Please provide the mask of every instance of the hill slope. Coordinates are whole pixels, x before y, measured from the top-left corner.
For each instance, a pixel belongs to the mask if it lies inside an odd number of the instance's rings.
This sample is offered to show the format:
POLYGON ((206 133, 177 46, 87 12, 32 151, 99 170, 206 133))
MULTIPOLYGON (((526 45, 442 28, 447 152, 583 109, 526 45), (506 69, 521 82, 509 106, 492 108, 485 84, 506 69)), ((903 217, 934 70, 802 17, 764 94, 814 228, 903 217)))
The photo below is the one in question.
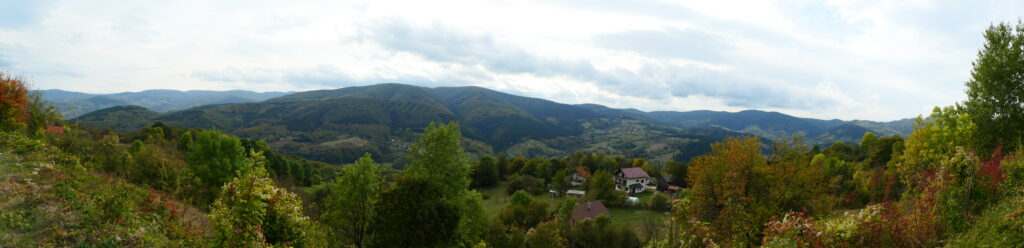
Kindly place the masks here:
POLYGON ((654 158, 683 160, 707 150, 711 143, 727 136, 739 136, 744 134, 714 128, 692 130, 659 125, 643 120, 597 112, 584 107, 558 103, 546 100, 512 95, 477 87, 429 88, 397 84, 382 84, 371 86, 304 92, 273 98, 262 102, 207 105, 169 113, 155 115, 138 107, 104 109, 75 119, 85 125, 126 131, 140 128, 135 123, 162 121, 171 125, 216 129, 244 137, 264 140, 282 152, 331 163, 348 163, 368 152, 381 161, 396 161, 427 124, 457 121, 462 125, 466 150, 475 154, 504 152, 516 155, 547 156, 563 156, 579 150, 632 156, 639 155, 654 158))
POLYGON ((236 90, 230 91, 209 91, 201 90, 187 91, 165 90, 149 90, 138 92, 128 92, 112 94, 93 94, 56 90, 41 90, 44 99, 61 109, 65 118, 73 118, 97 110, 120 105, 137 105, 158 112, 164 112, 211 104, 251 102, 257 102, 287 94, 290 92, 267 92, 263 93, 257 92, 236 90))
POLYGON ((95 127, 128 130, 140 127, 137 123, 160 121, 173 125, 221 130, 244 137, 264 140, 283 152, 330 163, 347 163, 368 152, 384 161, 392 161, 405 151, 412 140, 430 123, 458 121, 462 127, 468 152, 479 154, 499 152, 515 155, 544 156, 563 156, 576 151, 600 152, 608 154, 651 158, 657 160, 684 160, 707 151, 711 143, 730 136, 751 135, 765 137, 766 142, 800 133, 816 144, 829 144, 836 141, 857 142, 864 132, 871 131, 883 135, 899 134, 901 126, 881 122, 826 120, 793 117, 781 113, 750 110, 735 113, 708 111, 674 112, 669 111, 645 112, 629 109, 614 109, 594 104, 568 105, 542 99, 517 96, 477 87, 451 87, 429 88, 399 84, 380 84, 368 86, 303 92, 276 97, 260 102, 206 105, 158 115, 135 109, 109 109, 90 114, 76 120, 95 127))
POLYGON ((755 135, 772 139, 786 139, 797 133, 808 139, 810 143, 827 145, 836 142, 858 143, 864 133, 870 131, 882 136, 909 134, 913 129, 913 119, 905 119, 889 122, 880 122, 857 120, 852 121, 832 120, 793 117, 782 113, 751 110, 736 112, 724 112, 700 110, 687 112, 663 111, 649 112, 648 116, 660 123, 667 125, 686 128, 720 127, 728 130, 755 135))

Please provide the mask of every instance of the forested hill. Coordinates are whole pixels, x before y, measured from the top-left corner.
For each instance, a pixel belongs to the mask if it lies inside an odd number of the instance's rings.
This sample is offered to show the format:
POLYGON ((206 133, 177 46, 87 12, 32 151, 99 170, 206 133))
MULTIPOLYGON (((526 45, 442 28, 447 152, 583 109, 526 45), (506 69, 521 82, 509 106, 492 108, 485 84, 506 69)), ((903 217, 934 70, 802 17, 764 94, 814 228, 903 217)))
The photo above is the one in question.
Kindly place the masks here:
POLYGON ((913 131, 914 120, 910 118, 888 122, 862 121, 864 120, 844 121, 836 119, 826 120, 796 117, 776 112, 749 110, 737 112, 724 112, 700 110, 687 112, 665 111, 658 111, 646 113, 647 116, 663 124, 686 128, 696 128, 713 126, 773 139, 786 138, 794 134, 799 134, 811 140, 811 143, 828 144, 839 141, 856 143, 868 131, 884 136, 908 134, 913 131))
POLYGON ((240 90, 222 91, 192 90, 188 91, 166 90, 149 90, 138 92, 128 92, 109 94, 92 94, 52 89, 37 91, 49 102, 60 109, 64 117, 71 118, 98 110, 115 106, 128 105, 137 105, 158 112, 164 112, 185 109, 198 106, 213 104, 253 102, 257 102, 291 93, 292 92, 256 92, 240 90))
POLYGON ((264 140, 284 152, 331 163, 350 162, 365 153, 382 154, 381 160, 392 161, 407 149, 408 144, 430 122, 458 121, 462 126, 468 151, 479 154, 500 152, 518 156, 565 156, 574 151, 595 152, 660 160, 683 160, 710 151, 709 144, 727 137, 753 135, 774 139, 798 133, 813 139, 811 143, 830 143, 836 141, 856 142, 866 131, 874 131, 884 135, 903 134, 838 120, 828 121, 799 118, 772 112, 748 111, 737 113, 700 111, 688 112, 647 112, 625 109, 614 109, 592 104, 570 105, 547 100, 513 95, 478 87, 449 87, 429 88, 398 84, 376 85, 304 92, 286 95, 260 102, 207 105, 154 116, 136 108, 103 110, 81 116, 74 120, 89 126, 130 131, 144 126, 123 123, 137 124, 159 121, 174 125, 222 130, 244 137, 264 140))

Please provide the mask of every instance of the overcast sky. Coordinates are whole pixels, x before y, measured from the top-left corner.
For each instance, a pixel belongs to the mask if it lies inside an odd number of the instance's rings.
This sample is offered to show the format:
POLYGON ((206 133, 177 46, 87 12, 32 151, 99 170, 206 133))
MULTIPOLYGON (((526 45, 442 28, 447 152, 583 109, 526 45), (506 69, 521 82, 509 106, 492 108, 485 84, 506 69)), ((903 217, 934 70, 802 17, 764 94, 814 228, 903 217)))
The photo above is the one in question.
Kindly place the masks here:
POLYGON ((568 103, 595 103, 613 107, 646 110, 772 110, 803 117, 880 120, 892 120, 927 114, 933 106, 944 106, 965 99, 963 82, 969 78, 971 64, 983 41, 982 32, 991 23, 1015 21, 1024 14, 1023 1, 722 1, 665 0, 661 1, 546 0, 540 1, 278 1, 118 1, 0 0, 0 70, 25 76, 36 88, 106 93, 152 89, 206 90, 300 91, 394 82, 430 87, 475 85, 510 93, 568 103))

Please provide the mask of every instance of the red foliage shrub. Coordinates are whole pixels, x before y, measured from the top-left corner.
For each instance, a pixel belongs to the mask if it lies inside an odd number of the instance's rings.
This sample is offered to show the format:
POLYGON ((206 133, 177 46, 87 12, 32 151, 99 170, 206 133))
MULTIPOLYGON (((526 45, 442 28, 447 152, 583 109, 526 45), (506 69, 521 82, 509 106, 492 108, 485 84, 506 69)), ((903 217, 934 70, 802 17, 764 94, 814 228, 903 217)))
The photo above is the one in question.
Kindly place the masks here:
POLYGON ((1002 153, 1002 144, 999 143, 989 159, 981 163, 976 174, 980 176, 982 183, 988 190, 993 191, 997 190, 1005 180, 1006 176, 1001 168, 1001 163, 1007 156, 1002 153))
POLYGON ((27 121, 28 117, 27 109, 29 101, 28 94, 28 87, 22 78, 0 72, 0 123, 11 121, 22 122, 27 121))

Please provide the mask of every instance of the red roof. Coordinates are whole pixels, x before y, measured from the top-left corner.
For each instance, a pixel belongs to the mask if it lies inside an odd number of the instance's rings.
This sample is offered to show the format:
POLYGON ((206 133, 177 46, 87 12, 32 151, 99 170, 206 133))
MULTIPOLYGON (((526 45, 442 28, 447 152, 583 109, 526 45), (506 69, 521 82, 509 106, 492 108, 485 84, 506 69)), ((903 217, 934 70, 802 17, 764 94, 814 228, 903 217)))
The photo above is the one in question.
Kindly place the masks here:
POLYGON ((624 176, 624 177, 629 179, 640 178, 649 178, 650 176, 641 168, 637 168, 633 167, 635 168, 621 168, 620 170, 624 176))
POLYGON ((48 126, 45 131, 51 133, 61 135, 65 134, 64 133, 64 131, 63 127, 57 126, 48 126))
POLYGON ((605 215, 611 217, 610 211, 604 206, 600 200, 596 201, 592 201, 583 203, 579 205, 573 210, 572 219, 573 223, 582 221, 586 219, 593 219, 600 215, 605 215))
POLYGON ((576 169, 575 167, 575 172, 580 175, 583 176, 587 176, 588 174, 588 173, 585 169, 581 167, 577 167, 576 169))

